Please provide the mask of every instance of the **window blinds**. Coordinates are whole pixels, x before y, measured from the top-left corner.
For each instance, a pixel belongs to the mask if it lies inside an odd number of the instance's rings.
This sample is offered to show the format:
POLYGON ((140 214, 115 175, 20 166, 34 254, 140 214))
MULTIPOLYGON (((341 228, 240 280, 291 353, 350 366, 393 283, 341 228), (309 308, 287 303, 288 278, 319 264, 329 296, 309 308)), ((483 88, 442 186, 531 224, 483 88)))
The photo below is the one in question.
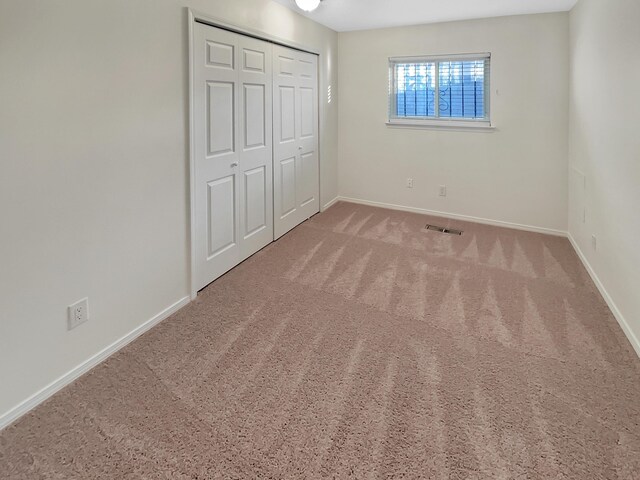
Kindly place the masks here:
POLYGON ((490 71, 490 54, 475 54, 473 55, 457 55, 437 57, 403 57, 390 59, 390 118, 478 120, 489 120, 489 112, 488 98, 490 71))

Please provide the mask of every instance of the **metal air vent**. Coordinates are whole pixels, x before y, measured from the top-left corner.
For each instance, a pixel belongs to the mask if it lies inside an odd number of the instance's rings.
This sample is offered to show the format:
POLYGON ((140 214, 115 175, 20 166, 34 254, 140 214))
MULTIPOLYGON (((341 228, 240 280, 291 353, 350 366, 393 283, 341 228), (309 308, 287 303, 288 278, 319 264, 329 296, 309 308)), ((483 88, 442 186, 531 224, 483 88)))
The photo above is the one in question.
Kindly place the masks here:
POLYGON ((444 227, 428 224, 425 226, 425 230, 429 230, 436 231, 442 233, 461 236, 464 232, 462 230, 452 229, 444 227))

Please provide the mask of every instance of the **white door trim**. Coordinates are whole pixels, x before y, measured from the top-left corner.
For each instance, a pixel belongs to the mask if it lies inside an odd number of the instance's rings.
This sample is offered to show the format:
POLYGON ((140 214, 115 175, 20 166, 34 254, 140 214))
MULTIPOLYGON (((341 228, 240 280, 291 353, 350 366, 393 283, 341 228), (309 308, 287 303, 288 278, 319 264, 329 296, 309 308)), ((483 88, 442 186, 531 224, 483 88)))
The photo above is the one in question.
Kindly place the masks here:
POLYGON ((189 24, 192 25, 194 21, 207 24, 214 27, 220 28, 273 43, 320 56, 320 51, 309 46, 290 41, 263 31, 248 27, 244 27, 229 23, 224 20, 193 9, 188 9, 189 15, 189 24))
MULTIPOLYGON (((205 24, 294 49, 313 54, 318 55, 318 77, 320 76, 320 61, 322 57, 319 51, 313 48, 280 38, 263 31, 230 23, 224 20, 193 9, 187 8, 189 59, 189 168, 190 177, 189 184, 190 208, 190 296, 193 301, 197 296, 196 266, 195 231, 196 220, 195 215, 195 173, 194 94, 193 88, 194 78, 194 26, 196 22, 205 24)), ((320 147, 320 141, 322 133, 319 128, 318 135, 318 161, 320 170, 319 181, 321 181, 322 161, 322 153, 320 147)), ((322 107, 320 82, 320 78, 318 78, 319 113, 322 107)), ((319 192, 321 191, 319 184, 319 192)))

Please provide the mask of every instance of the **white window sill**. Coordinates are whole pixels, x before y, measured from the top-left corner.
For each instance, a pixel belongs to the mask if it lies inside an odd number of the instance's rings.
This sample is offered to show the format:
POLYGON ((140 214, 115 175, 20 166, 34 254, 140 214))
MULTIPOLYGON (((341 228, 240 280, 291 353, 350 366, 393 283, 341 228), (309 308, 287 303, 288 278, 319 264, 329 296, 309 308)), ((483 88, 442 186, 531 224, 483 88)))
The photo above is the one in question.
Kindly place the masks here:
POLYGON ((391 119, 386 122, 386 126, 397 128, 424 129, 453 130, 465 130, 488 131, 492 131, 497 128, 489 121, 457 120, 430 120, 422 119, 418 120, 408 119, 391 119))

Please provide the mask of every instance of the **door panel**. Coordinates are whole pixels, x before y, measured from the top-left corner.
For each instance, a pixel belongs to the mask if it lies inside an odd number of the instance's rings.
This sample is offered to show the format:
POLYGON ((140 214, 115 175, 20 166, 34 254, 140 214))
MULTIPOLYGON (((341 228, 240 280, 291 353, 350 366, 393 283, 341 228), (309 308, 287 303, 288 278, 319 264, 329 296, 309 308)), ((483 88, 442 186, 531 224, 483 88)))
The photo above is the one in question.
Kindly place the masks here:
POLYGON ((306 53, 305 57, 299 58, 299 73, 301 78, 306 79, 313 79, 316 74, 315 68, 316 62, 312 60, 307 55, 306 53))
POLYGON ((266 173, 266 168, 262 166, 253 170, 245 172, 245 204, 246 218, 244 236, 245 239, 259 232, 259 231, 267 228, 267 202, 266 194, 267 190, 266 173))
POLYGON ((294 75, 295 65, 295 59, 289 56, 292 52, 286 53, 288 49, 277 47, 280 51, 280 53, 277 58, 277 64, 278 66, 277 71, 280 76, 287 76, 291 77, 294 75), (284 54, 281 52, 285 52, 284 54))
POLYGON ((300 183, 300 205, 303 207, 316 199, 318 187, 317 183, 315 181, 316 177, 315 174, 317 167, 317 160, 314 152, 309 152, 300 155, 301 160, 300 163, 301 168, 300 183))
POLYGON ((194 279, 197 290, 203 287, 273 240, 272 171, 272 73, 271 44, 220 29, 196 23, 194 27, 193 57, 194 135, 194 170, 195 266, 194 279))
POLYGON ((234 247, 236 242, 236 233, 235 224, 236 214, 235 175, 231 175, 208 183, 208 221, 209 245, 208 258, 209 260, 228 249, 234 247))
POLYGON ((265 131, 266 127, 265 106, 265 89, 264 85, 250 85, 244 84, 244 102, 245 106, 244 111, 245 149, 265 146, 265 131))
POLYGON ((314 120, 314 99, 313 97, 314 93, 313 89, 304 87, 306 88, 300 88, 300 96, 301 110, 300 114, 301 118, 301 128, 300 137, 305 138, 312 137, 314 134, 315 121, 314 120))
POLYGON ((280 101, 280 113, 279 117, 280 125, 280 133, 279 138, 281 143, 286 142, 295 141, 295 87, 291 86, 281 86, 278 93, 280 101))
POLYGON ((274 46, 273 56, 274 70, 274 126, 274 236, 277 238, 319 211, 318 116, 318 99, 317 56, 279 46, 274 46))
POLYGON ((235 151, 234 144, 234 84, 229 82, 207 82, 207 118, 209 127, 208 132, 209 156, 222 155, 220 154, 231 153, 235 151))
POLYGON ((243 52, 244 60, 243 69, 246 71, 251 71, 263 73, 265 72, 265 53, 261 51, 258 51, 244 48, 243 52))
POLYGON ((280 162, 280 169, 281 213, 280 218, 282 219, 296 210, 296 160, 294 156, 293 158, 286 159, 280 162))
MULTIPOLYGON (((221 68, 234 69, 234 56, 235 48, 233 44, 229 44, 208 40, 206 40, 207 50, 207 65, 221 68)), ((228 36, 227 38, 231 40, 228 36)))

